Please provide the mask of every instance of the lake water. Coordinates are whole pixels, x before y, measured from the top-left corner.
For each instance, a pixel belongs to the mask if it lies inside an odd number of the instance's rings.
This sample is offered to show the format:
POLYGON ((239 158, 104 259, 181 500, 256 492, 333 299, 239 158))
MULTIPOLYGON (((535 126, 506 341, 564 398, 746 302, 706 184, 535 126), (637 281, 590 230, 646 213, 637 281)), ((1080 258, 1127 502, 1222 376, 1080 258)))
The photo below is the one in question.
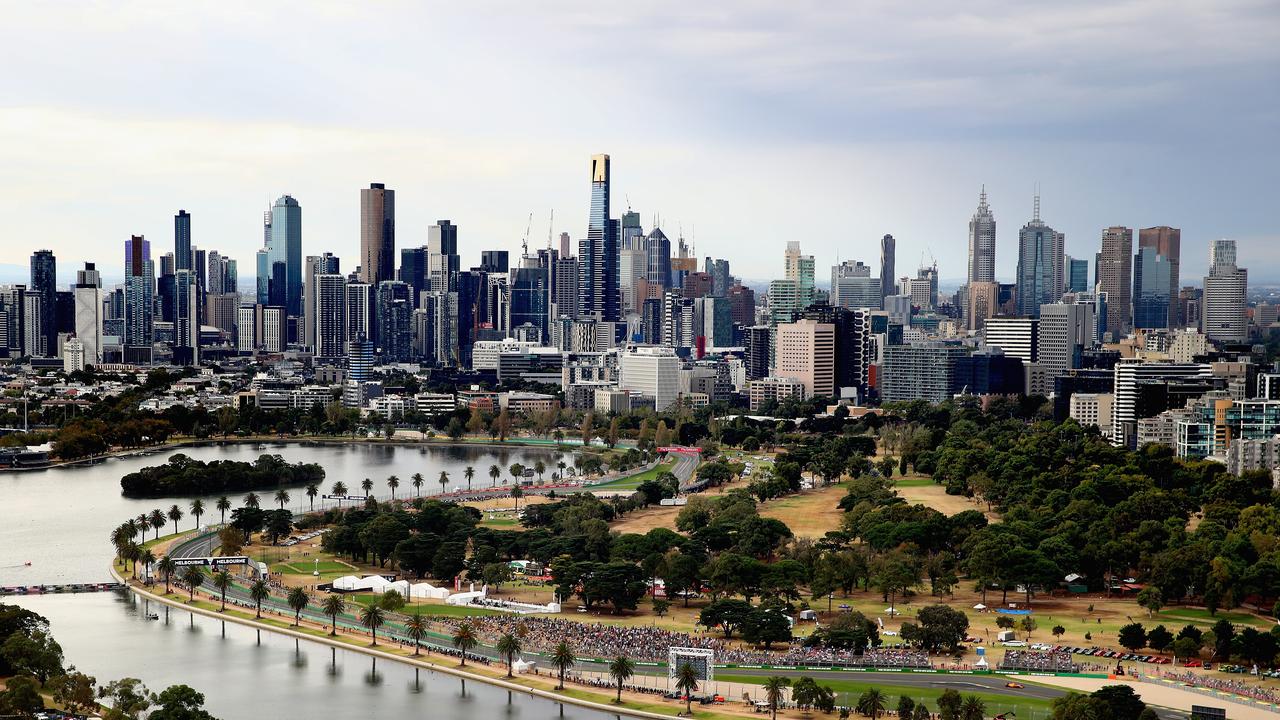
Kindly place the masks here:
POLYGON ((47 617, 69 663, 104 682, 123 677, 138 677, 154 692, 176 683, 188 684, 205 695, 207 709, 220 720, 431 717, 435 720, 470 720, 500 718, 511 720, 613 720, 619 715, 583 709, 442 674, 419 671, 399 663, 373 659, 358 653, 293 639, 214 619, 153 603, 148 608, 162 617, 157 621, 145 620, 144 601, 124 591, 116 593, 33 596, 8 599, 47 617))
MULTIPOLYGON (((32 471, 0 473, 0 586, 108 581, 113 550, 108 539, 112 529, 127 519, 157 508, 166 510, 176 502, 186 514, 193 497, 134 499, 121 496, 119 477, 144 467, 161 464, 179 452, 200 460, 254 461, 262 453, 279 454, 290 462, 317 462, 327 471, 322 491, 327 493, 334 482, 345 481, 349 494, 360 495, 360 482, 367 477, 376 483, 372 494, 383 499, 391 497, 384 480, 392 474, 401 478, 396 497, 412 497, 416 491, 408 484, 413 473, 422 473, 426 481, 421 491, 423 495, 440 493, 439 474, 443 470, 449 473, 449 490, 465 485, 463 471, 468 465, 475 468, 474 488, 489 487, 488 467, 495 464, 504 470, 501 481, 511 481, 505 469, 515 462, 531 465, 540 458, 551 469, 559 459, 571 463, 571 456, 551 449, 425 445, 420 447, 355 443, 348 445, 246 443, 195 447, 115 458, 97 464, 32 471)), ((290 488, 292 509, 296 512, 309 506, 302 487, 290 488)), ((218 521, 214 498, 206 498, 203 523, 218 521)), ((263 507, 273 506, 274 489, 259 491, 263 507)), ((195 519, 187 515, 179 524, 180 529, 192 529, 195 519)), ((242 494, 230 497, 234 506, 240 506, 242 494)), ((161 534, 173 532, 171 523, 161 534)))

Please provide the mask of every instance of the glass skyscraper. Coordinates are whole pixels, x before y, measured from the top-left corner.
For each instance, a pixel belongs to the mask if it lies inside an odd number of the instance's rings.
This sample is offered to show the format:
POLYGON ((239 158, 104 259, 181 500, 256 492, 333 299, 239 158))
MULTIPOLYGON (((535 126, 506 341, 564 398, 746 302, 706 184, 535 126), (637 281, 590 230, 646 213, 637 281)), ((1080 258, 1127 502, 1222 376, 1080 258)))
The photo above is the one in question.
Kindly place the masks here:
POLYGON ((1045 224, 1040 217, 1040 202, 1037 194, 1034 204, 1033 219, 1021 228, 1019 235, 1019 255, 1017 271, 1017 298, 1018 314, 1027 317, 1038 317, 1041 305, 1059 302, 1063 293, 1064 282, 1063 261, 1064 236, 1045 224))
POLYGON ((620 303, 618 261, 619 222, 610 218, 610 160, 607 154, 592 155, 591 178, 591 202, 587 238, 579 243, 579 316, 613 322, 620 320, 620 303))
POLYGON ((56 258, 51 250, 39 250, 32 254, 30 262, 30 276, 31 280, 28 293, 37 296, 39 309, 36 315, 39 322, 39 328, 29 328, 28 332, 37 342, 28 346, 27 351, 32 356, 53 357, 58 356, 57 331, 55 308, 57 295, 56 282, 56 258))
POLYGON ((143 236, 132 236, 125 244, 125 301, 124 306, 125 322, 124 345, 131 347, 150 347, 153 341, 153 311, 155 278, 149 243, 143 236))
POLYGON ((1085 259, 1078 259, 1067 256, 1066 261, 1066 291, 1076 293, 1089 292, 1088 277, 1088 261, 1085 259))
POLYGON ((175 270, 194 270, 193 262, 191 238, 191 216, 186 210, 179 210, 174 219, 175 251, 174 249, 175 270))
MULTIPOLYGON (((287 316, 301 316, 303 283, 302 276, 302 220, 300 204, 288 194, 279 198, 271 208, 270 237, 267 247, 266 267, 259 266, 260 270, 266 269, 268 279, 274 275, 276 263, 284 263, 284 287, 283 298, 287 316)), ((262 274, 258 280, 261 287, 262 274)))
POLYGON ((1133 297, 1133 327, 1142 329, 1169 328, 1169 308, 1176 289, 1173 284, 1172 265, 1170 259, 1159 253, 1156 247, 1144 246, 1139 248, 1134 260, 1133 297))

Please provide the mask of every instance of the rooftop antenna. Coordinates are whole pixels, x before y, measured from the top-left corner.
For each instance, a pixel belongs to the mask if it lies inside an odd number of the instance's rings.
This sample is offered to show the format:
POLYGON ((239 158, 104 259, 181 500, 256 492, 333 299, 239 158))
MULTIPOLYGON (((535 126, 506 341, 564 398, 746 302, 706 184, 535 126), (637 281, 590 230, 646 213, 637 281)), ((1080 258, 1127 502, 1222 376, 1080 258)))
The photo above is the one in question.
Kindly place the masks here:
POLYGON ((533 212, 530 212, 529 215, 525 233, 522 242, 522 258, 528 258, 528 239, 531 229, 531 227, 533 212))
POLYGON ((548 243, 547 248, 550 249, 552 248, 552 242, 554 219, 554 207, 550 211, 550 216, 548 228, 548 243))
POLYGON ((1039 223, 1041 218, 1040 207, 1040 191, 1038 182, 1035 183, 1033 213, 1033 222, 1039 223))

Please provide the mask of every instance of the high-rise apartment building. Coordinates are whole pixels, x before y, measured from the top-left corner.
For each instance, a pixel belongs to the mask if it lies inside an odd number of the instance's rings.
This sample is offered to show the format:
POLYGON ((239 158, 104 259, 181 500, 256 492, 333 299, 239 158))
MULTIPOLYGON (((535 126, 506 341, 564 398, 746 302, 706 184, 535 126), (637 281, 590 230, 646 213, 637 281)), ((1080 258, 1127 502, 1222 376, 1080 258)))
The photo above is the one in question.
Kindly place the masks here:
POLYGON ((984 344, 988 347, 999 347, 1005 356, 1016 358, 1027 364, 1037 362, 1039 319, 1027 317, 1000 317, 988 318, 984 325, 984 344))
POLYGON ((629 346, 620 350, 618 360, 619 388, 654 400, 655 411, 662 412, 675 403, 679 395, 679 375, 681 362, 672 349, 667 347, 629 346))
POLYGON ((301 317, 303 288, 302 271, 302 212, 299 202, 289 195, 283 195, 275 202, 270 211, 269 233, 270 237, 267 247, 266 268, 268 283, 277 273, 276 264, 283 263, 283 287, 277 291, 277 300, 291 317, 301 317))
POLYGON ((376 287, 380 282, 395 279, 395 191, 387 189, 383 183, 371 183, 369 187, 360 189, 361 218, 360 223, 360 281, 376 287))
POLYGON ((427 269, 429 289, 434 292, 452 292, 457 290, 457 278, 460 271, 460 257, 458 251, 458 227, 447 220, 440 220, 428 228, 427 257, 428 265, 427 269))
POLYGON ((332 359, 343 357, 347 341, 346 326, 346 277, 336 272, 317 274, 312 277, 313 291, 309 298, 308 316, 312 319, 311 331, 313 335, 310 344, 314 349, 314 357, 332 359))
POLYGON ((972 331, 982 330, 986 321, 998 314, 1000 304, 999 300, 1000 288, 999 282, 970 282, 967 286, 965 316, 967 328, 972 331))
POLYGON ((1040 198, 1037 193, 1034 202, 1033 218, 1019 231, 1019 252, 1017 270, 1017 296, 1018 314, 1029 317, 1038 317, 1040 305, 1056 303, 1061 299, 1065 284, 1064 261, 1064 234, 1055 231, 1040 219, 1040 198))
POLYGON ((1214 240, 1211 246, 1210 271, 1204 280, 1201 314, 1203 332, 1212 341, 1222 343, 1243 343, 1248 341, 1248 326, 1246 314, 1247 300, 1247 271, 1237 266, 1235 240, 1214 240))
POLYGON ((199 289, 195 271, 188 269, 177 269, 174 276, 175 293, 173 359, 175 365, 197 365, 199 361, 200 316, 199 311, 199 289))
MULTIPOLYGON (((1177 293, 1180 286, 1180 229, 1166 226, 1139 229, 1138 246, 1140 255, 1142 248, 1153 248, 1155 252, 1168 263, 1169 286, 1169 306, 1166 324, 1158 327, 1180 327, 1185 321, 1180 317, 1177 293)), ((1135 299, 1138 292, 1135 287, 1135 299)))
POLYGON ((372 342, 376 334, 374 316, 374 288, 370 284, 359 282, 354 282, 346 284, 345 305, 346 314, 345 327, 346 337, 348 341, 361 337, 368 339, 372 342))
POLYGON ((804 385, 806 397, 835 395, 835 325, 807 319, 801 319, 791 323, 780 324, 777 328, 777 339, 775 375, 797 379, 804 385))
POLYGON ((409 362, 412 358, 410 321, 413 308, 410 299, 410 289, 407 283, 396 280, 386 280, 377 285, 376 312, 378 326, 377 341, 383 363, 409 362))
POLYGON ((621 321, 618 258, 619 223, 609 218, 611 183, 609 155, 599 154, 591 158, 591 199, 587 238, 581 241, 579 247, 579 294, 578 317, 614 322, 621 321))
POLYGON ((1113 226, 1102 231, 1101 251, 1097 255, 1095 275, 1098 292, 1105 295, 1107 311, 1105 330, 1110 333, 1113 339, 1124 337, 1132 329, 1132 285, 1133 232, 1129 227, 1113 226))
POLYGON ((988 203, 984 185, 980 193, 979 206, 969 222, 969 257, 968 280, 970 284, 978 282, 995 282, 996 222, 988 203))
POLYGON ((77 271, 77 278, 73 289, 75 305, 75 334, 81 343, 84 363, 95 365, 101 362, 101 355, 103 328, 103 299, 100 276, 94 263, 85 263, 84 269, 77 271))
POLYGON ((880 245, 881 257, 880 270, 881 298, 897 293, 895 278, 896 248, 896 242, 892 234, 887 234, 882 237, 880 245))
POLYGON ((304 297, 306 306, 303 313, 303 343, 314 350, 317 343, 316 329, 317 325, 317 318, 320 310, 317 304, 319 297, 319 290, 316 283, 319 276, 336 274, 340 272, 340 259, 331 253, 327 252, 321 255, 307 256, 304 266, 304 297))
POLYGON ((191 234, 191 216, 187 211, 180 209, 174 218, 174 253, 175 269, 194 269, 193 260, 191 234))
POLYGON ((27 346, 27 353, 33 356, 48 357, 56 357, 59 349, 57 338, 56 311, 56 258, 51 250, 39 250, 32 254, 30 262, 30 282, 28 292, 38 297, 38 327, 30 327, 28 332, 34 343, 27 346))
POLYGON ((806 306, 813 301, 815 286, 815 261, 813 255, 802 255, 799 241, 788 241, 784 255, 784 279, 789 280, 795 283, 797 298, 800 307, 806 306))
POLYGON ((142 236, 132 236, 125 244, 125 329, 124 344, 129 347, 149 349, 153 341, 153 315, 155 282, 153 262, 151 258, 149 242, 142 236))

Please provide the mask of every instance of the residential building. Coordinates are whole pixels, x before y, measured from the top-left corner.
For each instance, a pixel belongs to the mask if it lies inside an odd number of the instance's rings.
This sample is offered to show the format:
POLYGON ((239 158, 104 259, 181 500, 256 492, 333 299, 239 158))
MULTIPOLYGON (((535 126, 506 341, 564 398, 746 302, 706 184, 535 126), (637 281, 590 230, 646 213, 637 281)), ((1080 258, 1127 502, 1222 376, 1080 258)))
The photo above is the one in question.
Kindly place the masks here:
POLYGON ((458 227, 447 220, 440 220, 428 228, 427 254, 428 272, 427 281, 432 292, 454 292, 458 290, 457 284, 461 266, 458 248, 458 227))
POLYGON ((77 271, 77 279, 73 289, 75 304, 75 336, 81 342, 84 364, 95 365, 101 363, 101 354, 103 330, 103 299, 100 276, 94 263, 85 263, 84 269, 77 271))
POLYGON ((800 307, 804 307, 813 302, 815 285, 815 263, 813 255, 802 255, 799 241, 788 241, 784 256, 784 278, 795 283, 797 301, 800 307))
POLYGON ((1042 382, 1032 384, 1029 393, 1048 396, 1053 390, 1054 379, 1066 374, 1069 370, 1081 367, 1083 351, 1092 346, 1096 328, 1096 322, 1093 304, 1055 303, 1041 306, 1037 330, 1037 347, 1035 360, 1038 365, 1038 373, 1035 377, 1043 378, 1042 382))
POLYGON ((808 397, 835 395, 835 325, 828 323, 821 323, 807 318, 790 323, 780 324, 777 328, 777 345, 775 374, 782 377, 790 377, 800 380, 808 397))
POLYGON ((619 351, 619 388, 647 397, 653 398, 655 410, 661 412, 671 406, 677 399, 678 394, 680 361, 670 348, 661 347, 629 345, 619 351))
POLYGON ((1114 444, 1133 449, 1137 447, 1137 422, 1140 418, 1153 416, 1157 412, 1146 412, 1139 408, 1140 386, 1153 383, 1162 385, 1170 381, 1185 380, 1208 380, 1213 372, 1209 365, 1192 363, 1146 362, 1125 359, 1117 363, 1114 369, 1114 395, 1112 425, 1112 440, 1114 444))
POLYGON ((1111 438, 1112 407, 1114 396, 1109 393, 1073 393, 1070 398, 1070 411, 1069 416, 1083 426, 1088 427, 1097 427, 1104 438, 1111 438))
POLYGON ((753 413, 758 411, 768 402, 784 402, 791 399, 802 400, 806 399, 806 392, 804 384, 798 379, 787 377, 769 376, 748 381, 749 408, 753 413))
POLYGON ((989 347, 1000 347, 1006 356, 1014 357, 1029 364, 1037 361, 1039 345, 1039 320, 1028 317, 994 317, 987 320, 984 327, 984 346, 989 347))
POLYGON ((884 358, 879 385, 881 398, 884 402, 907 401, 920 399, 937 402, 949 399, 964 387, 957 381, 962 379, 957 372, 959 360, 968 355, 969 350, 958 344, 935 342, 928 342, 908 345, 890 345, 884 348, 884 358))
POLYGON ((368 189, 360 189, 360 281, 374 287, 378 286, 381 282, 395 280, 395 191, 386 188, 383 183, 371 183, 368 189))
POLYGON ((1209 340, 1219 343, 1244 343, 1248 341, 1248 325, 1246 312, 1247 270, 1238 267, 1236 263, 1236 244, 1234 240, 1215 240, 1211 246, 1210 273, 1204 279, 1203 289, 1202 330, 1209 340))
POLYGON ((608 154, 592 155, 591 180, 591 205, 589 215, 587 238, 579 242, 579 282, 578 315, 608 322, 621 321, 618 261, 618 246, 619 226, 617 221, 610 218, 610 162, 608 154))
POLYGON ((882 237, 880 246, 881 254, 880 274, 881 294, 882 299, 897 292, 895 282, 896 242, 892 234, 887 234, 882 237))
POLYGON ((307 256, 304 266, 304 299, 306 307, 303 313, 304 330, 303 335, 303 343, 314 351, 317 341, 316 331, 317 319, 320 308, 317 304, 320 300, 320 291, 317 285, 317 278, 322 275, 337 275, 340 271, 340 260, 329 252, 316 256, 307 256))

